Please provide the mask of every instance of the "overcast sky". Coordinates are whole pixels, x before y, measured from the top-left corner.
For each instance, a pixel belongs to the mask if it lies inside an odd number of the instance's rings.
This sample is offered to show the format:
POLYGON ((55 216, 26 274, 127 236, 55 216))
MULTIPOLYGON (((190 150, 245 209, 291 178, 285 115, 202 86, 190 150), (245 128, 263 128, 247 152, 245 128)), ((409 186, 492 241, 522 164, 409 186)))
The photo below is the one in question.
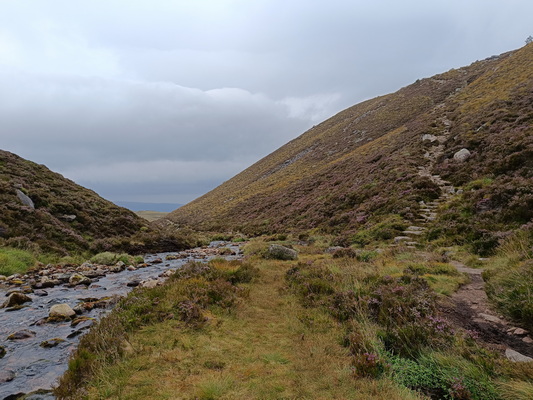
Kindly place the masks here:
POLYGON ((89 0, 0 0, 0 148, 42 164, 113 201, 186 203, 218 185, 319 122, 345 108, 366 99, 392 92, 419 79, 523 46, 526 37, 533 33, 533 0, 193 0, 89 0))

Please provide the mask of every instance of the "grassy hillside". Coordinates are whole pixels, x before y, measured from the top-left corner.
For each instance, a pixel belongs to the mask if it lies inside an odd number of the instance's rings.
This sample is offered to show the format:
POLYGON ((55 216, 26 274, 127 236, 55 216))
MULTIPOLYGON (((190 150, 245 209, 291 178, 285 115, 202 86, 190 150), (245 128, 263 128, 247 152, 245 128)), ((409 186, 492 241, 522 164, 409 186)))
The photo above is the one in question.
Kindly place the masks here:
MULTIPOLYGON (((428 201, 440 197, 441 189, 431 178, 418 173, 423 166, 431 174, 438 174, 465 191, 463 196, 457 196, 456 205, 450 208, 445 226, 438 229, 448 229, 450 234, 464 228, 469 228, 464 240, 474 240, 483 236, 494 237, 527 223, 533 215, 533 188, 531 182, 533 143, 532 134, 533 46, 529 45, 516 51, 494 57, 426 79, 422 79, 394 93, 367 101, 347 109, 311 129, 207 194, 171 213, 167 218, 179 224, 214 230, 239 230, 249 234, 259 234, 286 231, 303 231, 315 228, 337 235, 352 243, 355 234, 391 219, 405 226, 420 218, 420 201, 428 201), (453 154, 463 147, 471 151, 471 158, 461 163, 453 160, 453 154), (421 140, 424 134, 439 136, 447 136, 441 143, 421 140), (430 151, 438 156, 434 161, 424 156, 430 151), (438 144, 442 145, 438 152, 431 150, 438 144)), ((432 236, 438 237, 442 232, 435 229, 432 236)))
POLYGON ((122 250, 134 252, 160 247, 170 247, 174 250, 185 247, 177 237, 162 238, 160 232, 151 227, 148 222, 127 209, 119 207, 99 196, 94 192, 80 186, 47 168, 5 151, 0 151, 0 246, 16 247, 39 253, 53 253, 65 255, 88 251, 122 250), (25 195, 30 199, 34 207, 24 204, 19 197, 25 195))

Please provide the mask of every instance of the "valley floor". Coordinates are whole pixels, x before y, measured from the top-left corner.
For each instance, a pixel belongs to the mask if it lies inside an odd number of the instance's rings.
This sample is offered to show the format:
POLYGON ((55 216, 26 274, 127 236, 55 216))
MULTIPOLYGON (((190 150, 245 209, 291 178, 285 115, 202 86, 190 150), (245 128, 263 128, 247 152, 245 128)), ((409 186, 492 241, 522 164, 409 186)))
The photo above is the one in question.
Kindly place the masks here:
MULTIPOLYGON (((264 258, 270 242, 258 239, 244 247, 248 255, 245 261, 212 260, 208 264, 192 263, 180 268, 163 286, 133 292, 108 320, 104 320, 83 339, 57 392, 58 398, 110 399, 398 399, 524 400, 533 398, 533 362, 510 362, 502 354, 501 348, 488 345, 483 332, 454 319, 464 292, 483 284, 456 270, 458 264, 441 253, 424 252, 399 246, 377 251, 339 248, 332 254, 324 243, 307 246, 294 245, 299 249, 299 261, 281 261, 264 258), (456 309, 448 312, 452 324, 442 318, 442 303, 456 309)), ((471 305, 488 306, 487 302, 474 300, 471 305)))
POLYGON ((208 326, 200 330, 185 331, 172 321, 147 327, 133 335, 130 341, 134 351, 124 362, 104 370, 92 384, 89 398, 152 399, 399 399, 414 399, 419 397, 386 381, 354 380, 347 349, 341 345, 343 332, 336 321, 321 311, 302 307, 291 293, 287 292, 284 283, 284 276, 289 264, 285 262, 260 262, 260 276, 254 283, 247 285, 250 296, 229 314, 221 310, 216 312, 208 326))

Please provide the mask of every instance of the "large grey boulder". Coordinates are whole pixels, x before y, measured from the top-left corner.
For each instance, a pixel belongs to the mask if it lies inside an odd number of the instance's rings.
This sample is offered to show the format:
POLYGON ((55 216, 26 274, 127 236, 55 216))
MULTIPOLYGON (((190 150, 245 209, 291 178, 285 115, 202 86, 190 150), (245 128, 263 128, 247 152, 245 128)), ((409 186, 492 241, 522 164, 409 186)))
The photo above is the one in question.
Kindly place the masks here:
POLYGON ((467 160, 467 159, 471 157, 471 153, 468 149, 464 148, 454 154, 453 159, 459 162, 463 162, 467 160))
POLYGON ((298 260, 298 253, 294 250, 277 244, 273 244, 269 246, 269 247, 265 255, 266 258, 282 260, 298 260))
POLYGON ((19 199, 23 204, 32 208, 33 210, 35 207, 33 201, 25 194, 20 190, 18 189, 16 189, 16 193, 19 199))

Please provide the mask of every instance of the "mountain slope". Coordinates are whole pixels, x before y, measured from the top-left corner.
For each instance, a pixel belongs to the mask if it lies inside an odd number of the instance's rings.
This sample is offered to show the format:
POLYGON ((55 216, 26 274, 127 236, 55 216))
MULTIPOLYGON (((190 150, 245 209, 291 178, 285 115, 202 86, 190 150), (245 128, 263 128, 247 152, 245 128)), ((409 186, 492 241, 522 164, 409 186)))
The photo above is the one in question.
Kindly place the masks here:
POLYGON ((24 159, 14 154, 0 150, 0 244, 32 249, 39 251, 54 252, 65 254, 74 251, 86 250, 104 240, 113 237, 129 237, 148 224, 129 210, 117 206, 99 196, 94 192, 80 186, 43 166, 24 159))
MULTIPOLYGON (((249 233, 262 233, 282 231, 299 231, 318 227, 325 231, 349 236, 361 229, 366 229, 393 215, 407 223, 420 218, 420 200, 427 201, 439 197, 441 189, 429 176, 421 176, 420 169, 430 167, 430 173, 438 173, 457 186, 467 186, 473 179, 488 178, 487 182, 514 181, 508 185, 522 187, 524 195, 529 199, 533 192, 531 185, 532 133, 533 45, 475 63, 469 66, 417 81, 395 93, 373 99, 349 108, 311 129, 207 194, 171 213, 167 218, 176 223, 203 229, 236 229, 249 233), (465 147, 471 152, 471 157, 463 162, 454 161, 453 154, 465 147), (421 139, 426 135, 440 136, 445 130, 447 139, 441 143, 421 139), (437 154, 436 160, 429 160, 426 153, 437 154), (431 151, 437 144, 441 145, 438 152, 431 151)), ((531 217, 527 203, 520 206, 519 214, 506 218, 502 230, 513 228, 530 221, 531 217)), ((482 212, 497 214, 498 210, 510 205, 507 195, 492 202, 485 202, 482 212)), ((464 196, 461 205, 467 204, 482 190, 474 184, 464 196)), ((469 210, 465 224, 477 220, 476 210, 469 210)), ((485 215, 490 221, 497 217, 485 215)), ((485 184, 482 191, 488 192, 485 184)))

